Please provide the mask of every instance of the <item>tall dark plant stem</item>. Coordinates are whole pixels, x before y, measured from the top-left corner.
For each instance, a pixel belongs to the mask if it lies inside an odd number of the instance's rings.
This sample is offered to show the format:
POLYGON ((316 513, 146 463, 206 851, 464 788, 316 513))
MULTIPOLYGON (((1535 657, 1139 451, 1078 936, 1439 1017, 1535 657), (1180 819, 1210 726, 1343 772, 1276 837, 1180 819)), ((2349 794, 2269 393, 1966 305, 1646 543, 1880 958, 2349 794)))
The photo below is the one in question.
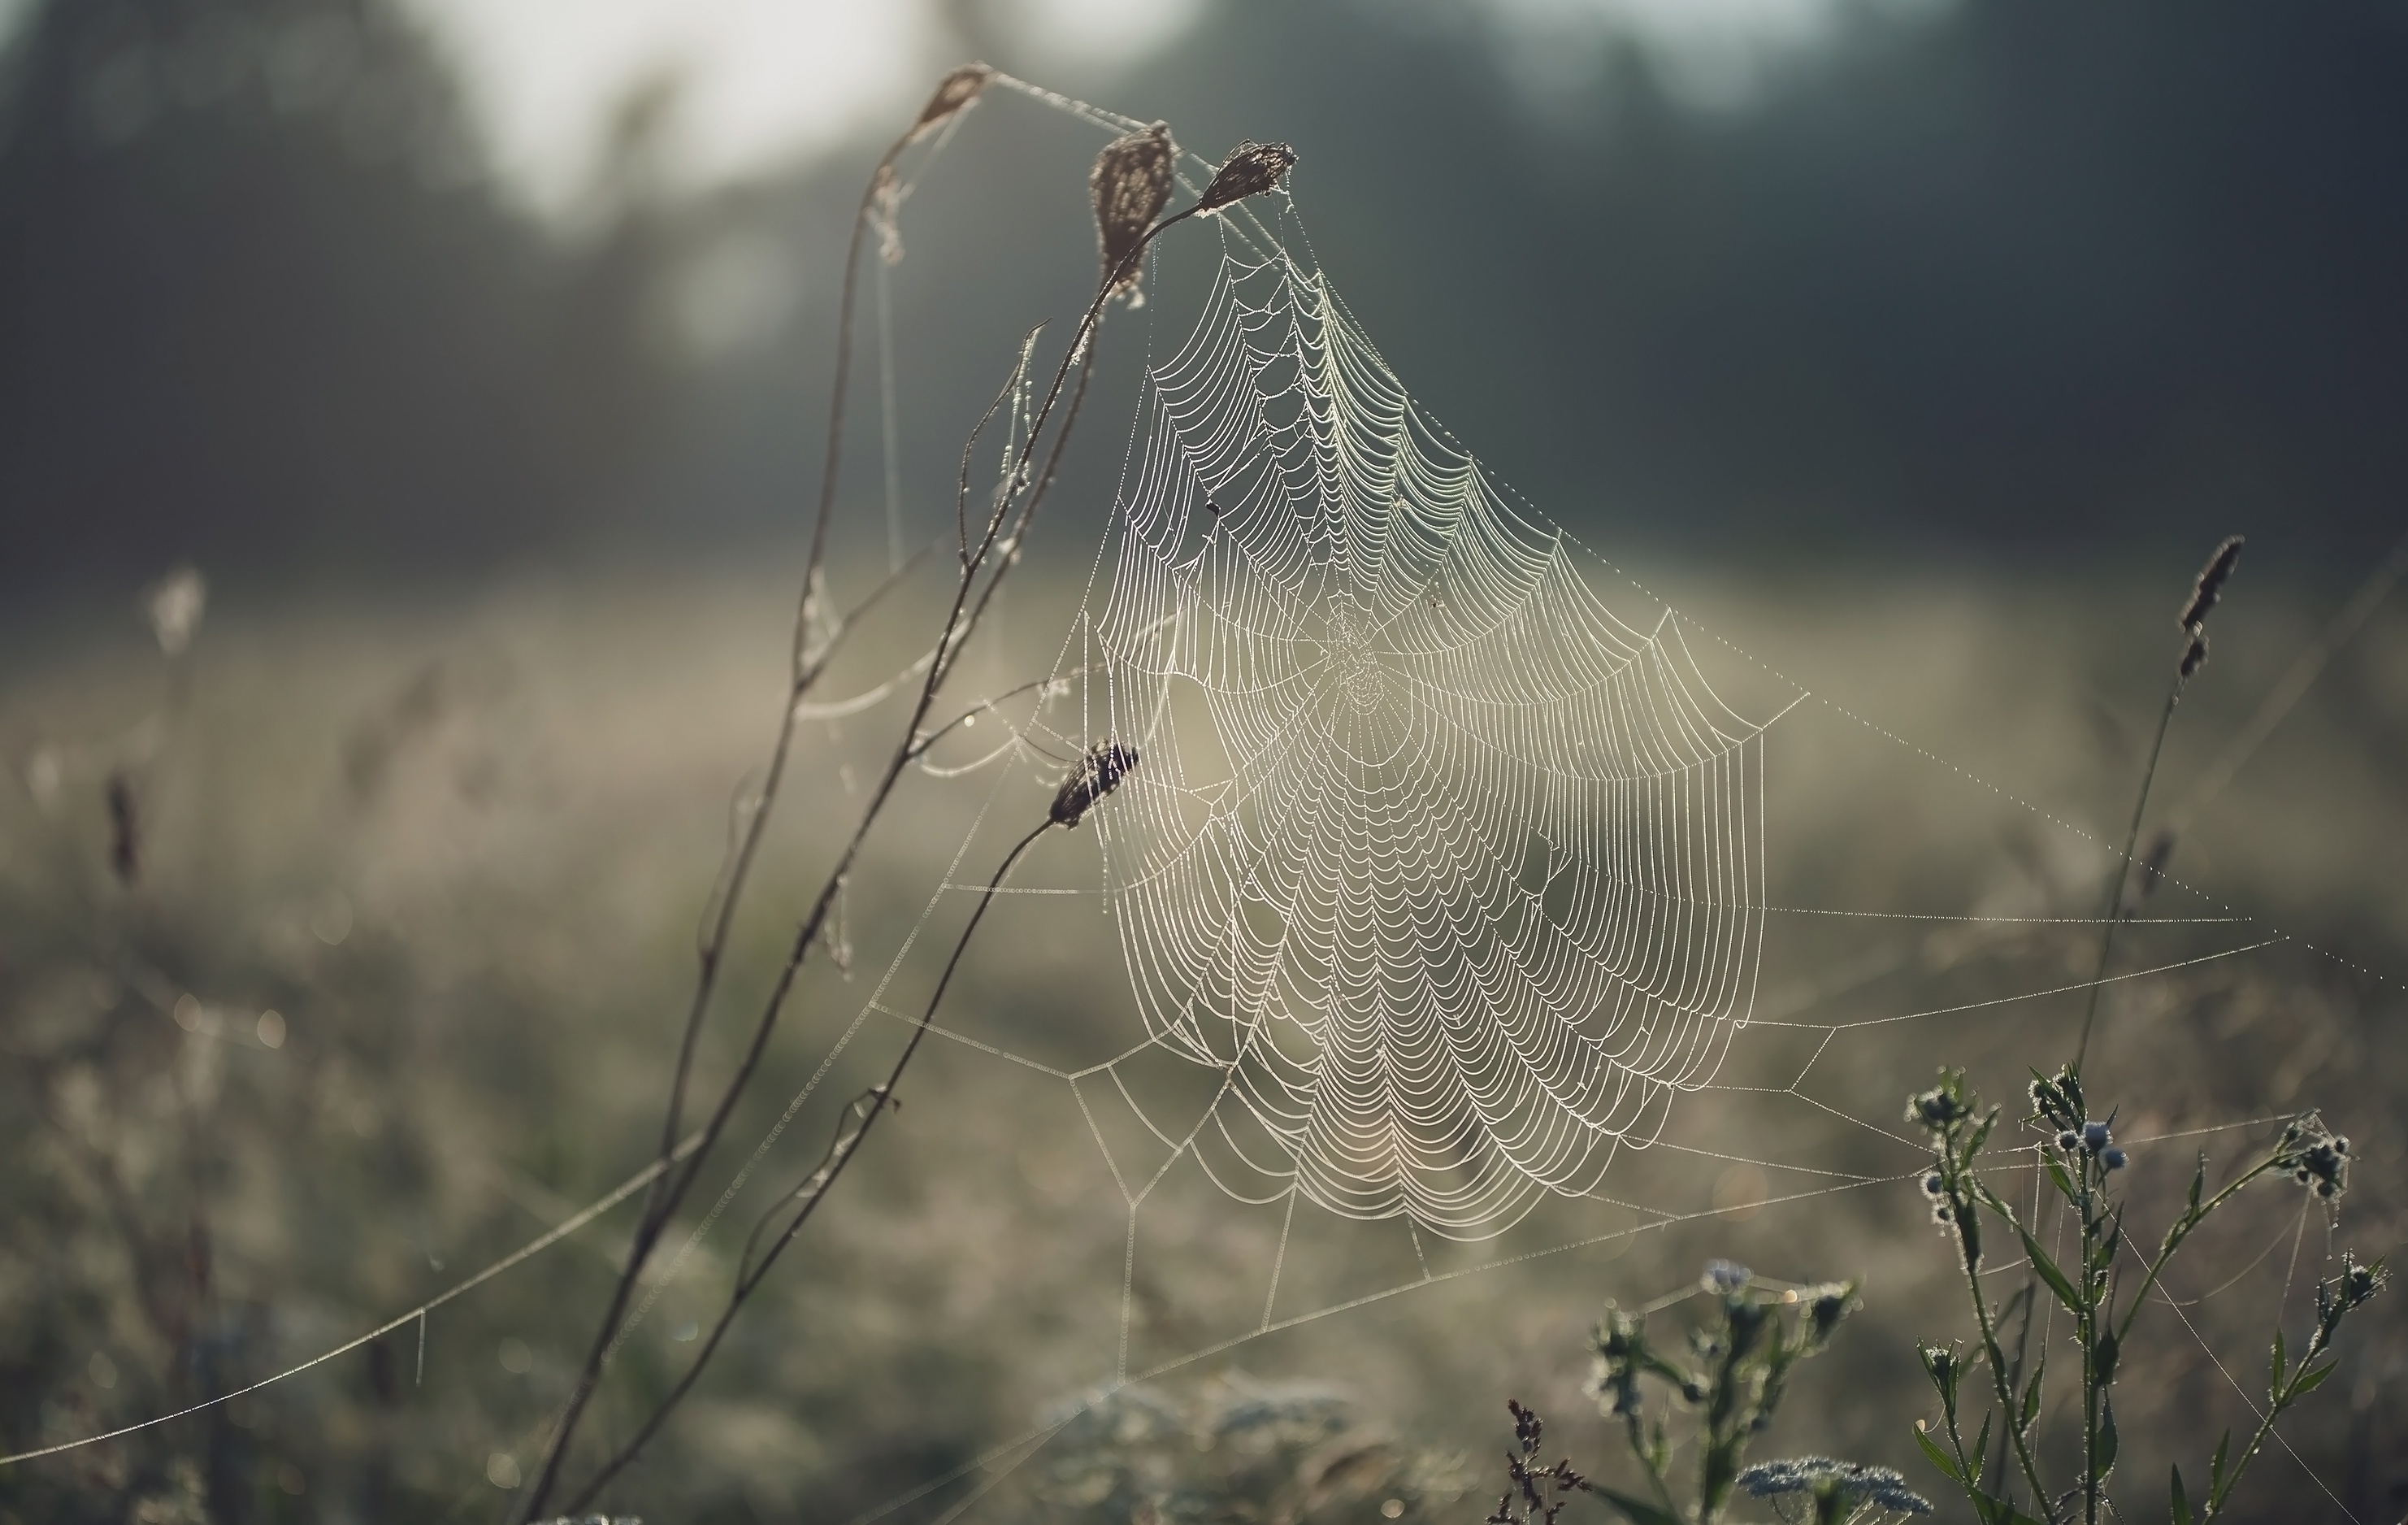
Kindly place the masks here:
MULTIPOLYGON (((1205 209, 1200 202, 1151 226, 1099 284, 998 488, 976 545, 965 540, 959 576, 912 711, 852 835, 799 926, 738 1062, 701 1130, 701 1144, 651 1197, 591 1348, 547 1446, 545 1461, 519 1518, 533 1522, 550 1500, 580 1419, 595 1390, 645 1263, 698 1176, 757 1071, 811 947, 817 942, 868 835, 905 772, 918 756, 917 743, 935 699, 1022 550, 1028 527, 1055 477, 1087 387, 1096 328, 1121 277, 1137 266, 1162 232, 1205 209), (1075 368, 1080 376, 1040 472, 1031 475, 1037 451, 1075 368)), ((735 905, 791 749, 795 703, 825 667, 826 654, 808 651, 808 630, 835 482, 832 447, 797 626, 794 688, 785 709, 762 801, 747 823, 728 892, 712 921, 704 971, 681 1043, 670 1104, 670 1121, 682 1120, 683 1095, 735 905)), ((917 134, 917 128, 897 140, 874 173, 854 223, 839 329, 839 379, 832 407, 832 439, 840 429, 844 370, 848 367, 854 276, 861 242, 896 158, 917 134)), ((707 1348, 684 1379, 689 1385, 709 1360, 707 1348)))
POLYGON ((2124 846, 2104 910, 2105 923, 2100 955, 2089 989, 2082 1030, 2072 1067, 2079 1074, 2086 1060, 2116 934, 2121 922, 2125 896, 2149 798, 2170 728, 2186 680, 2178 671, 2168 692, 2139 790, 2124 846))
POLYGON ((699 1377, 741 1310, 846 1170, 882 1116, 896 1107, 896 1090, 928 1031, 964 955, 1003 882, 1024 854, 1055 823, 1042 821, 1010 850, 983 890, 955 944, 923 1014, 882 1083, 864 1094, 851 1111, 855 1121, 840 1129, 817 1169, 788 1200, 800 1202, 756 1263, 747 1255, 726 1304, 694 1360, 647 1419, 579 1491, 566 1507, 570 1516, 581 1513, 601 1490, 651 1442, 699 1377))

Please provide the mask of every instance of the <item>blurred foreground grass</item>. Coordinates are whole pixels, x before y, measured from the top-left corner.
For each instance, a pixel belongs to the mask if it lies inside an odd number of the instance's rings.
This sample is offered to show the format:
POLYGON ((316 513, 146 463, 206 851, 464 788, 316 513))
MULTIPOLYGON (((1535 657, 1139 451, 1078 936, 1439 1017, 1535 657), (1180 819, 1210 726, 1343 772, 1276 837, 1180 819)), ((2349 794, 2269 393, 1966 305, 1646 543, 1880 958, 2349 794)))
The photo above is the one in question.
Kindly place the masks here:
MULTIPOLYGON (((0 677, 0 1450, 58 1442, 219 1393, 355 1336, 518 1245, 643 1165, 733 797, 766 751, 781 682, 789 593, 755 572, 693 569, 505 584, 465 595, 213 610, 186 657, 165 662, 136 613, 13 632, 0 677)), ((1069 1088, 1036 1067, 1092 1064, 1140 1041, 1089 833, 1052 838, 1019 884, 1089 894, 1010 897, 974 949, 970 969, 903 1107, 612 1506, 655 1522, 849 1518, 920 1489, 1127 1373, 1426 1275, 1436 1283, 1237 1345, 1112 1399, 1003 1475, 978 1470, 887 1518, 930 1519, 992 1481, 971 1518, 1123 1518, 1150 1485, 1258 1501, 1258 1518, 1478 1518, 1497 1486, 1508 1396, 1547 1412, 1551 1443, 1599 1461, 1606 1431, 1576 1395, 1598 1308, 1676 1289, 1713 1254, 1794 1280, 1862 1276, 1869 1307, 1804 1383, 1764 1455, 1827 1449, 1932 1482, 1907 1429, 1928 1408, 1911 1342, 1958 1332, 1945 1253, 1911 1183, 1917 1153, 1890 1136, 1902 1098, 1946 1060, 1999 1097, 2070 1052, 2082 999, 2073 993, 1842 1033, 1757 1028, 1655 1148, 1618 1163, 1606 1189, 1657 1213, 1721 1213, 1456 1277, 1449 1273, 1633 1228, 1649 1215, 1607 1202, 1554 1202, 1498 1240, 1472 1245, 1228 1201, 1192 1171, 1168 1172, 1133 1219, 1112 1168, 1149 1176, 1163 1155, 1132 1112, 1193 1090, 1174 1064, 1132 1067, 1133 1096, 1069 1088)), ((2192 1257, 2232 1281, 2174 1288, 2203 1345, 2161 1311, 2118 1399, 2135 1501, 2247 1413, 2209 1350, 2247 1385, 2285 1288, 2294 1320, 2327 1248, 2394 1253, 2408 1217, 2400 1122, 2408 1082, 2400 985, 2407 933, 2407 614, 2386 607, 2182 838, 2150 915, 2262 917, 2132 929, 2117 969, 2170 964, 2283 934, 2293 941, 2112 987, 2092 1072, 2132 1142, 2320 1105, 2360 1152, 2339 1228, 2269 1189, 2192 1257)), ((2118 838, 2172 654, 2180 566, 2057 582, 1917 572, 1730 588, 1696 568, 1659 578, 1711 629, 1817 692, 1775 728, 1770 752, 1770 896, 1776 905, 2023 918, 2096 916, 2110 857, 2052 819, 2118 838), (1877 735, 1849 712, 1903 735, 1979 779, 1877 735)), ((108 1445, 0 1471, 0 1521, 498 1518, 575 1371, 633 1208, 438 1311, 415 1330, 238 1402, 108 1445)), ((701 1204, 710 1201, 858 1018, 856 1034, 626 1343, 593 1431, 622 1437, 679 1370, 755 1215, 814 1161, 838 1107, 891 1051, 966 900, 937 886, 983 874, 1060 775, 1040 760, 913 780, 846 898, 847 974, 819 959, 701 1204)), ((2087 979, 2095 926, 1776 915, 1767 934, 1760 1019, 1836 1023, 1995 1000, 2087 979)), ((806 757, 741 928, 714 1063, 730 1051, 897 714, 880 708, 804 728, 806 757)), ((2287 1441, 2358 1518, 2395 1518, 2408 1498, 2408 1317, 2381 1302, 2287 1441)), ((2215 660, 2184 702, 2157 798, 2176 810, 2335 599, 2260 578, 2220 612, 2215 660)), ((1073 574, 1039 564, 957 698, 1044 675, 1079 590, 1073 574)), ((2299 1461, 2274 1456, 2251 1483, 2244 1518, 2342 1518, 2299 1461)), ((905 599, 828 692, 863 690, 910 656, 905 599)), ((2194 1144, 2133 1144, 2135 1193, 2179 1200, 2194 1144)), ((1759 712, 1792 697, 1754 664, 1699 640, 1759 712)), ((933 760, 966 766, 999 741, 991 721, 933 760)), ((2230 1160, 2258 1131, 2197 1141, 2230 1160)))

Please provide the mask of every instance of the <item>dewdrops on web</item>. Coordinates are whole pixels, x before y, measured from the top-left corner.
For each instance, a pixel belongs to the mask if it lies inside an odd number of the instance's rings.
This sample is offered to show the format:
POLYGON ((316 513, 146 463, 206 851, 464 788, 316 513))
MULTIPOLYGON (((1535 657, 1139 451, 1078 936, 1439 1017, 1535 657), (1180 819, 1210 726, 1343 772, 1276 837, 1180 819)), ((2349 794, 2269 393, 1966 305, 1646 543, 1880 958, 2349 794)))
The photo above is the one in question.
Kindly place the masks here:
POLYGON ((1753 1273, 1747 1268, 1728 1260, 1717 1259, 1708 1261, 1700 1279, 1700 1289, 1721 1296, 1732 1296, 1746 1288, 1753 1279, 1753 1273))

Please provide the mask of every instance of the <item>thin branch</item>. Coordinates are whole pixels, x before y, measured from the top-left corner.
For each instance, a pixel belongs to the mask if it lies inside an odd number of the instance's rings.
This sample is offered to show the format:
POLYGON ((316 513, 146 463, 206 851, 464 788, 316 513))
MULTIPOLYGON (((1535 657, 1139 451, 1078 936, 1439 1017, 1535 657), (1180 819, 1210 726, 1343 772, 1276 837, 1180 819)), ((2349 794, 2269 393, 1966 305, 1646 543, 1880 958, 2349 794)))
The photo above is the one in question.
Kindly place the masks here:
POLYGON ((1023 855, 1055 823, 1050 819, 1040 822, 1010 849, 986 885, 957 942, 921 1018, 882 1084, 870 1089, 849 1109, 859 1113, 858 1126, 839 1133, 801 1192, 801 1204, 758 1263, 749 1268, 739 1260, 738 1278, 727 1303, 692 1362, 648 1418, 568 1503, 567 1514, 581 1514, 598 1493, 649 1444, 695 1385, 741 1310, 849 1166, 879 1119, 896 1106, 895 1092, 927 1032, 971 940, 1006 877, 1023 855))

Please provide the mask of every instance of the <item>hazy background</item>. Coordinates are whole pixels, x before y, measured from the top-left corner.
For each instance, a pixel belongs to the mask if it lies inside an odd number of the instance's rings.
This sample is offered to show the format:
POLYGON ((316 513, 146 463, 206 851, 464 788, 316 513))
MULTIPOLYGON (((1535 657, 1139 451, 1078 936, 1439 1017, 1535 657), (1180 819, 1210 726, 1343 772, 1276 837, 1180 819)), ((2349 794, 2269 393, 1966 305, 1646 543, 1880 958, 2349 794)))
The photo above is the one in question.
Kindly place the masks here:
MULTIPOLYGON (((1369 328, 1439 413, 1560 519, 1692 556, 2116 554, 2231 526, 2286 561, 2342 563, 2386 544, 2396 518, 2408 329, 2408 24, 2394 5, 2001 6, 1931 0, 1485 0, 1466 6, 1181 0, 708 4, 17 0, 0 140, 0 422, 10 597, 149 574, 179 555, 261 581, 468 571, 595 553, 709 554, 781 542, 811 476, 843 222, 870 151, 941 68, 970 55, 1153 118, 1210 156, 1244 136, 1292 139, 1314 244, 1369 328)), ((977 259, 975 284, 928 270, 898 340, 980 355, 1039 304, 1048 256, 1085 237, 1074 218, 1051 247, 1016 238, 977 259)), ((962 143, 970 194, 1008 199, 1004 124, 962 143)), ((959 433, 952 409, 922 406, 934 460, 959 433)), ((940 239, 988 203, 923 205, 940 239)))
MULTIPOLYGON (((2109 998, 2099 1068, 2132 1138, 2322 1106, 2358 1142, 2359 1179, 2337 1229, 2283 1187, 2250 1201, 2180 1288, 2210 1347, 2254 1372, 2286 1289, 2293 1330, 2327 1249, 2393 1250, 2408 1223, 2408 612, 2378 597, 2348 629, 2329 622, 2408 529, 2408 11, 2396 5, 2094 7, 1847 0, 16 0, 0 6, 0 1452, 131 1421, 277 1370, 380 1322, 566 1216, 640 1165, 724 827, 777 711, 806 514, 817 483, 835 299, 862 176, 943 68, 971 56, 1145 118, 1215 158, 1240 137, 1288 138, 1312 248, 1403 378, 1501 476, 1742 650, 1820 696, 1775 732, 1771 895, 1781 904, 2095 916, 2176 645, 2172 615, 2223 535, 2250 537, 2241 577, 2184 701, 2151 828, 2175 822, 2188 913, 2257 916, 2294 941, 2109 998), (208 574, 191 647, 162 652, 144 590, 191 563, 208 574), (2298 704, 2243 758, 2234 748, 2299 679, 2298 704), (117 866, 123 808, 138 823, 138 864, 117 866)), ((615 1503, 655 1524, 848 1518, 942 1476, 1112 1373, 1125 1288, 1133 1368, 1250 1328, 1281 1223, 1179 1176, 1128 1221, 1094 1138, 1057 1081, 940 1044, 909 1084, 913 1099, 615 1503)), ((1673 1142, 1777 1162, 1770 1171, 1667 1153, 1635 1165, 1626 1187, 1677 1212, 1733 1211, 1377 1304, 1199 1363, 1162 1388, 1162 1408, 1056 1445, 1005 1479, 970 1518, 1128 1518, 1098 1475, 1189 1477, 1226 1495, 1312 1503, 1311 1518, 1460 1519, 1484 1514, 1507 1396, 1584 1461, 1611 1438, 1579 1397, 1584 1328, 1605 1298, 1655 1296, 1729 1254, 1788 1278, 1863 1274, 1869 1313, 1799 1390, 1767 1452, 1885 1460, 1937 1497, 1906 1426, 1926 1410, 1910 1343, 1963 1325, 1912 1186, 1787 1209, 1747 1204, 1830 1177, 1914 1168, 1914 1153, 1800 1103, 1702 1097, 1673 1142), (1350 1407, 1279 1387, 1270 1440, 1226 1432, 1263 1388, 1326 1382, 1350 1407)), ((0 1521, 429 1520, 499 1518, 567 1386, 626 1221, 600 1224, 411 1334, 135 1442, 0 1472, 0 1521)), ((891 275, 899 486, 895 534, 909 544, 948 523, 955 457, 1025 328, 1091 288, 1085 182, 1099 134, 1001 92, 989 94, 917 186, 891 275)), ((1853 1020, 2088 978, 2091 928, 1778 924, 1759 1013, 1853 1020)), ((779 1115, 920 923, 994 773, 911 781, 849 894, 850 978, 818 960, 730 1145, 739 1158, 779 1115)), ((1046 1063, 1088 1064, 1126 1048, 1136 1019, 1111 925, 1091 900, 999 908, 950 1008, 964 1034, 1046 1063)), ((1099 535, 1137 366, 1176 342, 1200 263, 1170 254, 1145 310, 1107 327, 1100 399, 965 697, 1046 671, 1099 535)), ((2388 1299, 2243 1513, 2252 1518, 2396 1518, 2408 1506, 2408 1299, 2388 1299)), ((891 710, 804 729, 803 761, 740 928, 729 1008, 757 996, 897 721, 891 710)), ((1817 1096, 1885 1125, 1934 1065, 1966 1063, 2001 1099, 2062 1055, 2078 999, 1873 1030, 1819 1060, 1817 1096)), ((2204 1349, 2173 1327, 2128 1370, 2119 1412, 2137 1518, 2152 1480, 2247 1411, 2204 1349)), ((597 1409, 592 1442, 625 1434, 724 1292, 724 1227, 663 1294, 597 1409)), ((1410 1279, 1414 1253, 1396 1224, 1350 1229, 1300 1212, 1281 1314, 1410 1279)), ((840 498, 838 587, 859 590, 890 549, 876 410, 858 410, 840 498)), ((896 1030, 875 1014, 728 1221, 800 1174, 896 1030)), ((866 630, 831 692, 892 672, 922 640, 941 589, 916 582, 866 630)), ((1480 1250, 1435 1252, 1439 1270, 1627 1226, 1591 1203, 1480 1250)), ((2188 1178, 2189 1142, 2135 1152, 2134 1190, 2157 1218, 2188 1178)), ((1733 650, 1702 655, 1738 703, 1765 713, 1791 695, 1733 650)), ((1049 839, 1033 884, 1093 887, 1093 834, 1049 839)), ((2259 934, 2149 929, 2122 955, 2139 968, 2259 934)), ((1726 1078, 1779 1087, 1804 1060, 1771 1029, 1726 1078)), ((1118 1158, 1149 1147, 1110 1095, 1089 1097, 1118 1158)), ((1041 811, 1052 775, 1013 770, 999 819, 1041 811)), ((907 1010, 935 973, 924 942, 887 1002, 907 1010)), ((933 1520, 987 1474, 887 1518, 933 1520)), ((737 1023, 713 1032, 706 1070, 732 1057, 737 1023)))

